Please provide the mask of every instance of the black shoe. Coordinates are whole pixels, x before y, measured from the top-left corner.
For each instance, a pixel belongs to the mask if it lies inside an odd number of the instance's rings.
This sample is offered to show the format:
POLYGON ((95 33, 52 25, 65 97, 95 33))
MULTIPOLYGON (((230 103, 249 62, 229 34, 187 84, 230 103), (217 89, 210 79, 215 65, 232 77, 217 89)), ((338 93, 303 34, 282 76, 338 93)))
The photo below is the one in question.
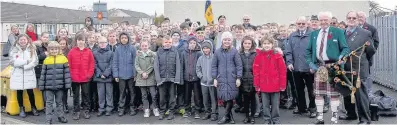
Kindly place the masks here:
POLYGON ((67 123, 69 121, 64 117, 58 117, 58 121, 61 123, 67 123))
POLYGON ((230 116, 229 120, 230 118, 230 122, 228 123, 233 124, 235 124, 235 121, 231 112, 230 113, 229 118, 230 116))
POLYGON ((237 106, 234 111, 237 113, 242 112, 243 107, 237 106))
POLYGON ((25 109, 24 107, 20 107, 20 111, 19 116, 23 118, 27 117, 26 116, 25 109))
POLYGON ((88 110, 86 111, 84 111, 83 115, 85 119, 89 119, 91 117, 88 110))
POLYGON ((63 108, 64 112, 65 113, 67 113, 65 114, 69 113, 69 111, 68 106, 64 106, 64 110, 63 108))
POLYGON ((251 118, 251 119, 250 123, 253 124, 255 124, 255 118, 251 118))
POLYGON ((135 116, 137 113, 137 111, 133 109, 131 109, 130 112, 130 116, 135 116))
POLYGON ((357 117, 353 117, 344 115, 340 115, 342 116, 339 116, 339 120, 357 120, 358 118, 357 117))
POLYGON ((324 120, 322 118, 321 120, 319 119, 318 118, 314 124, 324 124, 324 120))
POLYGON ((316 118, 317 114, 318 113, 312 112, 310 112, 309 118, 316 118))
POLYGON ((246 124, 250 123, 251 119, 250 117, 246 117, 243 122, 245 123, 243 124, 246 124))
POLYGON ((359 125, 368 125, 372 123, 368 122, 360 121, 358 124, 359 125))
POLYGON ((329 110, 329 106, 324 106, 323 109, 323 113, 327 113, 329 110))
POLYGON ((109 112, 108 110, 106 113, 105 111, 105 116, 110 116, 111 114, 110 110, 109 112))
POLYGON ((188 111, 184 113, 182 117, 186 118, 190 116, 191 114, 192 113, 188 111))
POLYGON ((194 116, 195 119, 200 119, 200 115, 197 111, 194 116))
POLYGON ((32 114, 35 116, 39 116, 39 114, 36 108, 34 107, 32 107, 32 114))
POLYGON ((167 120, 173 120, 175 118, 174 113, 170 113, 167 118, 167 120))
POLYGON ((74 112, 73 115, 73 120, 79 120, 80 118, 80 112, 74 112))
POLYGON ((218 115, 216 114, 212 114, 211 117, 211 121, 215 121, 218 120, 218 115))
POLYGON ((97 115, 99 117, 105 114, 105 112, 101 111, 99 111, 97 115))
POLYGON ((123 116, 124 114, 124 110, 119 110, 118 113, 119 116, 123 116))
POLYGON ((49 125, 53 123, 52 122, 51 120, 47 120, 46 123, 47 124, 49 125))
POLYGON ((264 124, 269 124, 267 125, 273 124, 271 120, 266 120, 265 119, 264 124))
POLYGON ((159 120, 163 120, 164 118, 164 114, 160 114, 159 119, 159 120))
POLYGON ((217 122, 219 124, 226 124, 230 122, 229 118, 226 117, 228 116, 223 116, 222 119, 217 122))
POLYGON ((298 107, 297 109, 296 107, 295 110, 294 109, 293 114, 302 114, 307 113, 306 109, 305 111, 299 111, 298 107))
POLYGON ((295 109, 296 108, 296 104, 292 104, 292 105, 286 107, 290 110, 295 109))
POLYGON ((205 115, 200 118, 203 120, 207 120, 211 118, 211 114, 209 113, 205 113, 205 115))

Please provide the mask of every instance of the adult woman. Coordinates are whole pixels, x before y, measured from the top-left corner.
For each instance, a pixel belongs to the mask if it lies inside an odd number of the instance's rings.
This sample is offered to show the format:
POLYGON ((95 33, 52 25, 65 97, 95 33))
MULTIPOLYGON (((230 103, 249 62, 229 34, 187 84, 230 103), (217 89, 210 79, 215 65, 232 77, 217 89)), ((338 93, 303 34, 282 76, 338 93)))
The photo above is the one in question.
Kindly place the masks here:
POLYGON ((58 41, 62 38, 63 38, 67 40, 67 44, 69 49, 73 47, 74 46, 76 45, 72 43, 72 39, 68 38, 68 34, 69 36, 68 31, 66 28, 60 28, 58 31, 57 36, 55 40, 56 41, 60 42, 58 41))
POLYGON ((19 34, 19 29, 16 25, 12 25, 14 26, 11 26, 11 32, 8 37, 8 40, 6 44, 3 48, 3 49, 2 53, 4 57, 8 57, 10 50, 12 50, 11 46, 12 47, 13 47, 15 40, 16 42, 17 37, 19 34))
POLYGON ((34 68, 38 63, 38 58, 36 53, 36 49, 28 35, 24 34, 18 35, 17 42, 18 43, 15 43, 10 53, 11 58, 10 63, 10 65, 14 67, 11 73, 10 84, 10 89, 12 90, 16 90, 17 92, 17 98, 20 109, 20 114, 18 115, 24 118, 26 117, 25 110, 23 103, 23 90, 27 90, 28 95, 30 103, 32 108, 32 112, 35 116, 39 115, 36 109, 35 102, 35 100, 33 92, 33 88, 36 88, 36 80, 34 68))
POLYGON ((26 34, 30 37, 33 42, 35 42, 37 39, 37 34, 35 32, 33 24, 28 24, 26 30, 26 34))

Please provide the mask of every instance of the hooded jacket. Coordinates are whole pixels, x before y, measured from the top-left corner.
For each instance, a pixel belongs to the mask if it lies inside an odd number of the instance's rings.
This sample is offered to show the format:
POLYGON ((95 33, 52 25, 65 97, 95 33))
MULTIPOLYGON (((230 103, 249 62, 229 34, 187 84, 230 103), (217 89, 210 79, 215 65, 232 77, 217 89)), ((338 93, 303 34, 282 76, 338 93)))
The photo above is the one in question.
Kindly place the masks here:
POLYGON ((273 51, 263 51, 258 49, 257 52, 256 50, 257 55, 254 61, 253 67, 254 81, 254 85, 258 92, 279 92, 286 89, 286 72, 287 70, 282 55, 273 51))
POLYGON ((36 66, 35 67, 36 78, 39 79, 40 77, 41 72, 42 70, 41 71, 43 63, 43 62, 46 58, 47 57, 45 53, 47 50, 47 44, 42 43, 42 41, 37 41, 33 43, 36 47, 36 51, 38 58, 38 65, 36 66))
POLYGON ((94 81, 102 83, 108 83, 112 82, 113 77, 112 74, 112 70, 113 52, 107 47, 105 48, 98 48, 95 52, 94 50, 95 66, 95 74, 94 81), (101 76, 102 75, 106 78, 101 78, 101 76))
POLYGON ((208 42, 209 41, 204 41, 202 45, 202 49, 205 47, 209 47, 210 49, 210 53, 209 55, 205 55, 204 53, 198 58, 196 66, 196 72, 198 79, 199 77, 201 81, 201 85, 206 86, 214 86, 213 81, 213 79, 211 75, 211 67, 213 56, 213 47, 212 43, 208 42))
POLYGON ((164 49, 163 47, 159 48, 157 52, 157 56, 156 56, 154 65, 155 75, 156 81, 158 86, 162 85, 164 82, 171 82, 179 84, 183 84, 183 81, 181 77, 182 68, 181 67, 181 63, 178 51, 173 45, 172 47, 168 49, 164 49))
POLYGON ((38 85, 39 89, 42 90, 62 90, 71 88, 71 83, 72 83, 71 79, 69 66, 68 63, 68 59, 62 54, 58 54, 60 55, 52 56, 48 56, 44 61, 42 70, 38 85))
MULTIPOLYGON (((240 52, 240 56, 242 61, 243 67, 243 74, 241 80, 240 92, 241 91, 246 92, 250 92, 254 91, 253 80, 253 67, 254 60, 256 56, 256 54, 255 49, 254 49, 249 52, 250 53, 240 52)), ((254 45, 253 44, 253 48, 255 48, 254 45)))
POLYGON ((150 50, 146 51, 148 52, 138 51, 137 59, 136 57, 135 62, 135 67, 137 71, 136 82, 135 86, 154 86, 156 85, 154 67, 154 62, 156 57, 156 53, 150 50), (147 79, 143 79, 142 76, 143 73, 147 73, 148 77, 147 79))
POLYGON ((128 39, 128 42, 125 44, 119 44, 114 53, 113 60, 112 69, 114 78, 118 78, 123 79, 125 80, 130 79, 135 77, 136 71, 134 66, 135 64, 136 53, 136 49, 133 45, 129 44, 131 43, 131 39, 128 34, 129 33, 122 32, 121 34, 120 32, 119 38, 120 40, 122 35, 126 35, 128 39))
POLYGON ((195 81, 199 81, 200 79, 198 78, 195 69, 196 71, 196 66, 198 58, 202 55, 201 48, 199 44, 197 43, 197 39, 193 38, 190 38, 188 42, 192 41, 196 42, 196 45, 194 49, 192 50, 191 51, 188 47, 182 52, 181 56, 182 68, 183 73, 182 71, 184 81, 192 82, 195 81))
POLYGON ((13 47, 10 53, 10 58, 11 66, 13 66, 13 68, 11 72, 10 83, 10 89, 13 90, 23 90, 36 88, 37 84, 37 80, 35 74, 34 68, 38 63, 37 55, 35 51, 31 51, 31 47, 35 45, 33 45, 29 43, 26 48, 25 50, 22 50, 20 46, 17 44, 13 47))
POLYGON ((94 73, 95 67, 95 60, 93 54, 91 50, 87 48, 85 48, 82 50, 81 50, 77 47, 75 47, 71 49, 68 55, 69 64, 71 77, 72 78, 72 82, 83 83, 89 82, 94 73))

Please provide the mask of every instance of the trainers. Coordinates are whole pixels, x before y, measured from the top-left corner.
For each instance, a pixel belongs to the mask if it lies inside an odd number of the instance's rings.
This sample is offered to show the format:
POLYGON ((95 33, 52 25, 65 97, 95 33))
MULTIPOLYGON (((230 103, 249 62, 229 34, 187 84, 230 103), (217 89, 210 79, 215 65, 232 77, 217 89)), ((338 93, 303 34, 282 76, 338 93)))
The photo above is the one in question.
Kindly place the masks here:
POLYGON ((170 113, 167 119, 168 120, 173 120, 175 118, 174 113, 170 113))
POLYGON ((124 114, 124 110, 119 110, 118 113, 119 116, 123 116, 124 114))
POLYGON ((85 111, 83 115, 85 119, 89 119, 90 117, 89 111, 87 111, 89 110, 85 111))
POLYGON ((138 112, 134 109, 131 109, 130 112, 130 116, 135 116, 137 113, 138 112))
POLYGON ((73 115, 73 120, 79 120, 80 118, 80 112, 74 112, 73 115))
POLYGON ((150 116, 150 110, 149 109, 145 109, 144 112, 144 117, 146 118, 150 116))
POLYGON ((194 116, 195 119, 200 119, 200 115, 197 111, 194 116))
POLYGON ((159 116, 159 120, 163 120, 165 116, 162 114, 159 116))
POLYGON ((69 121, 64 117, 58 117, 58 121, 61 123, 67 123, 69 121))
POLYGON ((105 114, 105 112, 101 111, 99 111, 97 115, 99 117, 105 114))
POLYGON ((183 117, 187 118, 188 117, 192 114, 189 112, 185 112, 183 115, 183 117))
POLYGON ((111 114, 110 110, 109 112, 108 110, 106 113, 105 111, 105 116, 110 116, 111 114))
POLYGON ((211 118, 211 114, 210 113, 206 113, 204 114, 206 115, 202 116, 202 120, 207 120, 211 118))
POLYGON ((211 117, 211 121, 217 121, 218 119, 218 115, 216 114, 212 114, 211 117))
POLYGON ((153 112, 154 116, 158 117, 159 116, 160 116, 159 110, 160 109, 156 108, 152 110, 154 111, 153 112))

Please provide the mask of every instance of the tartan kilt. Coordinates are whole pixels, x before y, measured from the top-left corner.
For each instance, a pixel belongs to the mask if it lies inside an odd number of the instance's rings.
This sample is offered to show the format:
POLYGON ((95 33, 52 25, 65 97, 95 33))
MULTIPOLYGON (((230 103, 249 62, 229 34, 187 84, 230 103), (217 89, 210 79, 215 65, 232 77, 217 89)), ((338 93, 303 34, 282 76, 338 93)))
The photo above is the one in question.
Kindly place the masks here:
MULTIPOLYGON (((335 88, 332 84, 331 86, 330 80, 327 81, 329 82, 324 83, 326 82, 320 82, 319 79, 318 79, 316 74, 314 74, 314 94, 316 95, 320 95, 337 96, 341 94, 335 89, 335 88)), ((329 77, 329 79, 333 79, 330 77, 329 77)))

